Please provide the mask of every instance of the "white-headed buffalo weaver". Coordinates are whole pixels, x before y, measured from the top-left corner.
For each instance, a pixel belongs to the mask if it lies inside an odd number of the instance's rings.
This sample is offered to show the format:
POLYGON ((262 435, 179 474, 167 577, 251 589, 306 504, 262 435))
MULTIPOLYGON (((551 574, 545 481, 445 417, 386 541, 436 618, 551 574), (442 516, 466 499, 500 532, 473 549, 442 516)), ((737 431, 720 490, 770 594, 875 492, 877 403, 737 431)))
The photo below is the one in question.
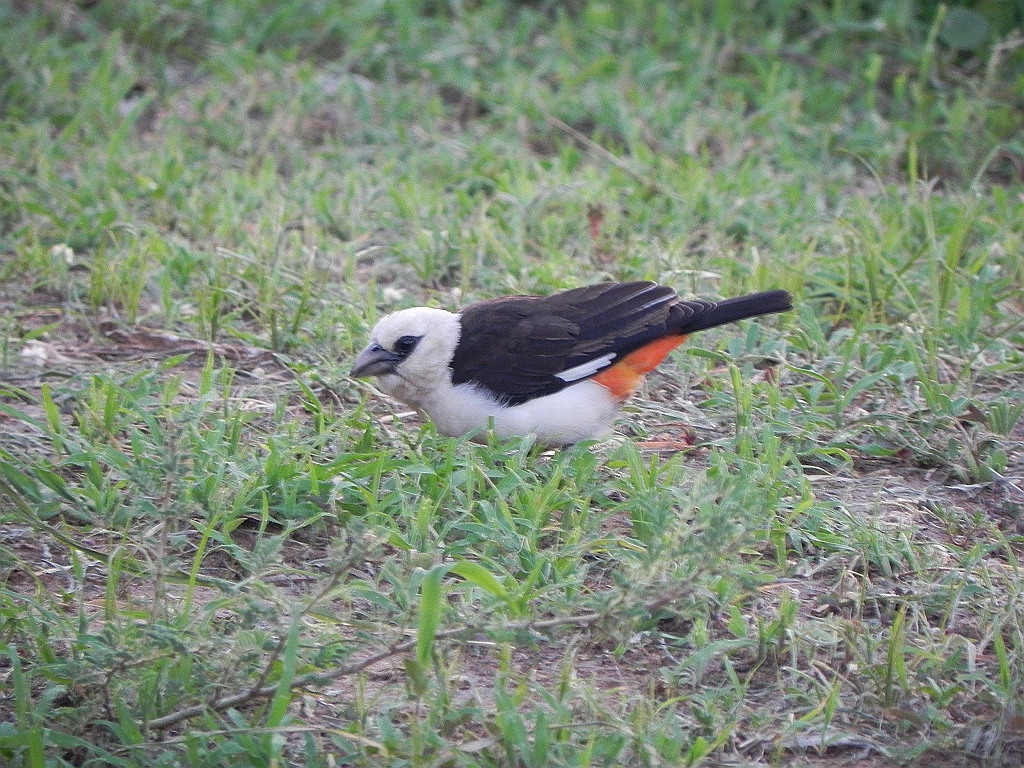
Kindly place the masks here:
POLYGON ((492 420, 498 436, 534 434, 542 444, 557 446, 598 437, 609 431, 619 407, 664 358, 694 332, 753 317, 790 310, 793 302, 785 290, 766 291, 718 302, 680 299, 673 289, 650 282, 603 283, 543 297, 513 296, 475 303, 456 314, 440 309, 421 307, 405 309, 382 318, 373 329, 369 345, 358 355, 351 372, 354 377, 377 377, 379 389, 430 417, 442 435, 455 436, 482 430, 492 420))

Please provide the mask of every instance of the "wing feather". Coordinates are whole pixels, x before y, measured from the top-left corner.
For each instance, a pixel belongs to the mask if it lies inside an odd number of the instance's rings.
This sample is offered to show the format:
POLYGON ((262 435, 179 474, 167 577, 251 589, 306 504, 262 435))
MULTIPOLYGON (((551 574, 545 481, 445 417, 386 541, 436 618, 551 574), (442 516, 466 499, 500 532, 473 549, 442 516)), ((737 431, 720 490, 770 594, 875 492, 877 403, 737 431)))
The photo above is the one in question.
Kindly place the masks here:
POLYGON ((614 363, 616 359, 668 334, 683 335, 748 317, 790 309, 789 295, 784 291, 773 291, 720 302, 682 301, 671 288, 647 281, 623 283, 603 283, 543 297, 519 296, 496 299, 472 305, 460 313, 461 335, 451 364, 454 385, 470 382, 485 387, 511 406, 558 391, 578 380, 592 376, 614 363))

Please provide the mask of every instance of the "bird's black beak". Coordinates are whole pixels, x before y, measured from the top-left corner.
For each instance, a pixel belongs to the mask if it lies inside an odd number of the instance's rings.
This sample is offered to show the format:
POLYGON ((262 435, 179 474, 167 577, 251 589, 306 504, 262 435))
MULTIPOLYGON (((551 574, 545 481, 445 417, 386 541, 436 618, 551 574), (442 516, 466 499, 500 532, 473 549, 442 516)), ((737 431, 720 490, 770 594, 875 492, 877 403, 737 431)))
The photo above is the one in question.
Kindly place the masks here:
POLYGON ((402 356, 385 349, 375 342, 369 345, 359 353, 350 372, 353 377, 359 378, 384 375, 395 372, 398 364, 403 360, 402 356))

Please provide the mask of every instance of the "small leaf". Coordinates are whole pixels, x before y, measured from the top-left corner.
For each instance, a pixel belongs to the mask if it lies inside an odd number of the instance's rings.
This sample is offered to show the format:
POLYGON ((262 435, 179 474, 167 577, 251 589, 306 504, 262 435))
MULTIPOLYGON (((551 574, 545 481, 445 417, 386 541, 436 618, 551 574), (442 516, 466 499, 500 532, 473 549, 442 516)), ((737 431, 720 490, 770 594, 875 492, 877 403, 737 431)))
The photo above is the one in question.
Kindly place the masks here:
POLYGON ((301 613, 297 611, 293 614, 288 636, 282 649, 281 662, 281 676, 277 683, 277 689, 273 697, 266 721, 267 726, 274 728, 286 725, 288 711, 293 695, 291 687, 295 677, 298 664, 298 651, 301 625, 301 613))
POLYGON ((443 596, 441 581, 448 573, 452 566, 446 565, 438 565, 430 570, 421 584, 419 622, 417 636, 417 661, 422 665, 428 665, 432 657, 432 651, 437 629, 441 620, 443 596))
POLYGON ((470 561, 462 561, 451 567, 451 572, 460 576, 469 582, 485 590, 498 597, 506 599, 508 594, 504 586, 494 575, 483 566, 478 563, 470 561))
POLYGON ((960 50, 973 50, 982 46, 990 36, 990 28, 986 19, 976 12, 962 6, 954 6, 948 9, 939 34, 939 39, 948 46, 960 50))
POLYGON ((21 497, 26 498, 30 501, 38 503, 42 501, 38 486, 34 480, 29 476, 10 463, 5 461, 0 461, 0 473, 6 478, 13 490, 17 492, 21 497))

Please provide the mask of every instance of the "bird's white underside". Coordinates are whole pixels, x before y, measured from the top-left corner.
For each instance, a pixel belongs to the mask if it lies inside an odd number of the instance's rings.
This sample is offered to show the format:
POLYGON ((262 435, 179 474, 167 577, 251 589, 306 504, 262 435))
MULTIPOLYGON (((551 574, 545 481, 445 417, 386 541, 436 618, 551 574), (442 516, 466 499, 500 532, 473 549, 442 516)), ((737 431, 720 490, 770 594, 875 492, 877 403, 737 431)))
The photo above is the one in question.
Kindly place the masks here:
POLYGON ((482 389, 471 384, 460 384, 447 391, 438 391, 425 403, 423 410, 431 417, 441 435, 455 436, 484 429, 493 418, 494 431, 500 436, 535 435, 539 442, 550 445, 567 445, 582 440, 598 438, 610 431, 618 409, 618 402, 605 387, 588 380, 567 387, 554 394, 540 397, 518 405, 504 406, 482 389))

